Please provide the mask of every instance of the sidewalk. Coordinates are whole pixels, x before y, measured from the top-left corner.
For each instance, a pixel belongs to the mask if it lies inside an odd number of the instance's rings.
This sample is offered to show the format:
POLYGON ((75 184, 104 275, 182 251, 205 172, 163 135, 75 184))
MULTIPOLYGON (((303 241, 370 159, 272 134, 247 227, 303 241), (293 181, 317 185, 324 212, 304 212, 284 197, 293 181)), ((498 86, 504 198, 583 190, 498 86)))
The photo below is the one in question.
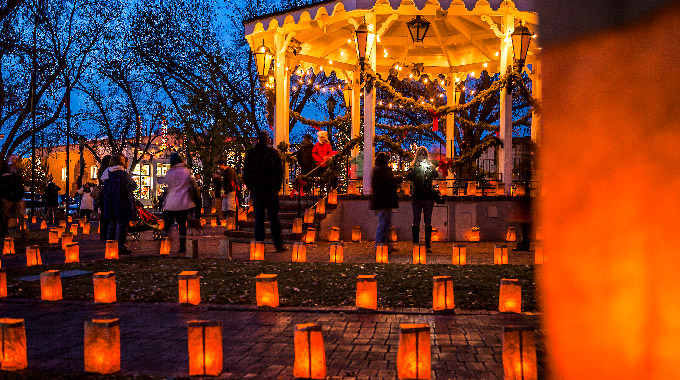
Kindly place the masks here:
POLYGON ((454 314, 434 314, 428 309, 399 309, 393 313, 356 312, 353 308, 283 308, 276 311, 226 305, 208 305, 190 306, 175 304, 120 303, 109 305, 98 305, 83 301, 63 301, 51 303, 25 299, 7 299, 0 302, 0 317, 25 318, 28 350, 28 372, 41 374, 83 374, 83 327, 85 321, 95 318, 120 318, 121 332, 121 372, 125 375, 137 374, 164 377, 188 376, 187 321, 194 319, 223 321, 224 370, 220 378, 291 379, 294 359, 293 334, 295 324, 314 322, 322 324, 329 379, 396 379, 396 363, 400 323, 428 323, 431 327, 432 349, 432 379, 502 379, 502 328, 506 325, 523 325, 536 327, 539 378, 544 378, 544 338, 539 329, 539 317, 528 313, 516 314, 502 314, 497 312, 456 310, 454 314))

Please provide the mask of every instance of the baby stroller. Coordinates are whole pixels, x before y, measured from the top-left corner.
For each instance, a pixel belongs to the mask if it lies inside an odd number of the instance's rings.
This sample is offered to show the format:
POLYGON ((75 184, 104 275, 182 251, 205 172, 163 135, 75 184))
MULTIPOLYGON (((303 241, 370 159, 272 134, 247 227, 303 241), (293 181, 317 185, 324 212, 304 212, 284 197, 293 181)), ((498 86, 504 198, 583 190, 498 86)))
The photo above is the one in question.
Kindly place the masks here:
POLYGON ((160 240, 162 236, 159 223, 160 219, 144 209, 143 205, 139 201, 135 201, 135 205, 137 210, 138 216, 137 220, 131 221, 128 229, 128 233, 133 240, 138 240, 142 231, 154 230, 152 235, 153 240, 160 240))

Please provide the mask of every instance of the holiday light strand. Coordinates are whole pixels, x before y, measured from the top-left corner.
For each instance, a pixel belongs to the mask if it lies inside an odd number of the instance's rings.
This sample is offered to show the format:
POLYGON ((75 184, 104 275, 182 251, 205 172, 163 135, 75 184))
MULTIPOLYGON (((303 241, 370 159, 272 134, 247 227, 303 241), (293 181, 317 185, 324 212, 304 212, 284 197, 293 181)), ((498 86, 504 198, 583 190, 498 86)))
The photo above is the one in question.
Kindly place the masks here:
POLYGON ((334 127, 339 126, 350 121, 352 116, 349 113, 330 121, 319 121, 305 118, 298 113, 294 111, 289 111, 292 118, 301 123, 312 126, 323 127, 327 127, 331 126, 334 127))

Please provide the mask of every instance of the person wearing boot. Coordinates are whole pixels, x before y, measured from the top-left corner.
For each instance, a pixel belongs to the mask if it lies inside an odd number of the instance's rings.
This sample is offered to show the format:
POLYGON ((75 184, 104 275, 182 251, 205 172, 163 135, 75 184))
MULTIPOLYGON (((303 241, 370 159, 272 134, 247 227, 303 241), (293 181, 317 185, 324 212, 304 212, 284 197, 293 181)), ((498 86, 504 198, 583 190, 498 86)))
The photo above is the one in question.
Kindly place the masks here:
POLYGON ((413 244, 419 244, 419 239, 421 214, 424 216, 426 252, 431 253, 431 240, 432 230, 431 219, 434 203, 434 190, 432 181, 438 177, 436 167, 429 161, 429 151, 423 146, 419 146, 416 151, 415 157, 407 173, 406 178, 411 181, 411 190, 413 217, 412 233, 413 239, 413 244))
MULTIPOLYGON (((398 208, 398 191, 399 185, 402 181, 401 177, 395 177, 392 170, 389 166, 389 155, 385 152, 381 152, 376 155, 371 183, 372 189, 370 201, 370 209, 375 210, 378 217, 378 226, 376 231, 375 244, 387 244, 387 237, 389 229, 391 225, 391 217, 392 209, 398 208)), ((399 251, 395 248, 390 246, 389 251, 394 252, 399 251)))
POLYGON ((164 231, 166 237, 169 233, 172 222, 177 221, 179 232, 179 242, 180 244, 179 253, 186 253, 186 243, 187 221, 189 215, 189 211, 197 206, 193 199, 192 195, 197 192, 197 185, 190 171, 186 166, 181 156, 177 153, 172 153, 170 157, 170 163, 171 167, 167 172, 165 177, 166 193, 163 203, 164 231))
POLYGON ((255 217, 255 241, 264 241, 265 235, 265 213, 269 220, 271 233, 277 252, 283 252, 287 250, 283 243, 280 224, 278 219, 279 207, 279 198, 278 194, 282 187, 284 175, 283 170, 283 164, 278 151, 269 146, 269 136, 265 131, 259 131, 257 137, 256 145, 248 150, 245 155, 243 171, 243 181, 250 191, 250 195, 253 202, 255 217))
POLYGON ((102 197, 103 199, 102 214, 109 222, 108 227, 107 240, 117 240, 119 255, 126 255, 131 253, 126 245, 127 231, 130 222, 135 216, 137 211, 134 205, 134 197, 133 192, 137 189, 137 184, 132 177, 127 171, 128 163, 127 159, 122 153, 112 155, 109 170, 102 177, 104 185, 102 197))

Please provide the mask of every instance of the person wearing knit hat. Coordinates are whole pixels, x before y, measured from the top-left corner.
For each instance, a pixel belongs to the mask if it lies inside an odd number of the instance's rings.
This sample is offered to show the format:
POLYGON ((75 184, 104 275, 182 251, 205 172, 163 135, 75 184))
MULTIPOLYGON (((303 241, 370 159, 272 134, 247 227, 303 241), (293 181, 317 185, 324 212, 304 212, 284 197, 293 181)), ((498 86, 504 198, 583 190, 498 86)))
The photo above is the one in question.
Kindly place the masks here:
POLYGON ((332 147, 329 141, 328 133, 325 131, 318 131, 317 136, 317 142, 314 147, 312 151, 312 155, 314 159, 317 166, 314 176, 322 177, 327 168, 327 161, 338 152, 333 151, 332 147))
POLYGON ((170 155, 170 166, 173 166, 180 163, 184 163, 184 161, 180 155, 179 153, 175 152, 170 155))
POLYGON ((166 193, 163 203, 164 213, 164 235, 168 236, 170 228, 176 219, 179 231, 179 242, 180 244, 179 253, 186 253, 186 240, 187 222, 189 214, 189 210, 197 206, 192 195, 198 191, 197 186, 190 171, 186 166, 181 156, 177 153, 172 153, 170 157, 171 168, 167 172, 165 177, 166 193))

